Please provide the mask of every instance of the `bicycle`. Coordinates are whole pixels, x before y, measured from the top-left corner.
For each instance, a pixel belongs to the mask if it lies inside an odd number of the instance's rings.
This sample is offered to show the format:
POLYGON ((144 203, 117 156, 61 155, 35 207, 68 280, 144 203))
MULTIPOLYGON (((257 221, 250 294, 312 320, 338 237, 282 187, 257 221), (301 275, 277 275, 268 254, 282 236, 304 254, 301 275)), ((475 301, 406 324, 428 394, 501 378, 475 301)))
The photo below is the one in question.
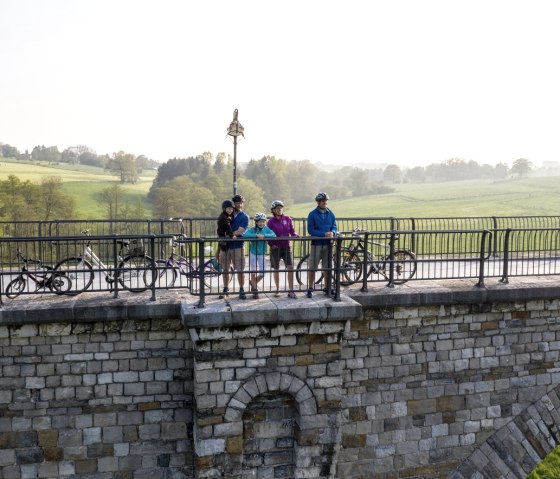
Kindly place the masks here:
MULTIPOLYGON (((188 280, 198 279, 199 275, 199 268, 183 255, 175 253, 175 249, 178 245, 177 238, 174 237, 170 239, 171 253, 168 258, 155 260, 155 264, 156 272, 155 277, 156 285, 163 288, 168 289, 173 287, 179 274, 184 275, 188 280)), ((204 283, 206 287, 211 288, 211 284, 212 278, 218 277, 221 273, 221 268, 215 258, 212 258, 203 263, 204 279, 204 283)), ((212 250, 211 247, 206 247, 205 253, 211 254, 212 250)), ((145 275, 152 274, 147 269, 145 275)))
MULTIPOLYGON (((377 258, 371 249, 366 248, 364 233, 367 232, 355 229, 351 235, 357 239, 348 246, 342 247, 340 252, 341 264, 340 270, 341 278, 340 283, 346 287, 361 280, 364 267, 364 254, 366 254, 366 278, 373 274, 377 274, 389 281, 391 264, 393 264, 394 272, 393 283, 399 285, 405 283, 415 275, 417 268, 416 254, 406 249, 399 249, 394 251, 394 257, 392 262, 389 253, 377 258)), ((307 263, 309 254, 301 259, 297 267, 296 276, 299 284, 303 284, 303 275, 308 268, 307 263)), ((368 245, 386 251, 390 249, 390 244, 368 239, 368 245)), ((336 269, 336 253, 333 251, 333 268, 336 269)), ((322 275, 315 281, 319 284, 322 280, 322 275)))
POLYGON ((30 281, 35 282, 35 292, 47 288, 57 294, 63 294, 70 290, 72 286, 72 280, 63 272, 57 272, 50 266, 43 265, 41 261, 25 258, 19 247, 15 256, 23 263, 21 273, 7 285, 5 293, 8 298, 14 299, 25 291, 30 281), (36 266, 32 269, 28 268, 32 264, 36 266))
MULTIPOLYGON (((407 249, 398 249, 394 251, 394 256, 392 261, 389 253, 380 257, 376 257, 371 247, 386 251, 390 250, 391 245, 380 241, 376 241, 368 238, 368 248, 366 246, 364 233, 368 232, 355 229, 351 235, 358 240, 341 249, 342 275, 341 284, 350 285, 360 281, 364 267, 364 253, 366 256, 366 279, 373 274, 381 275, 385 280, 390 280, 391 264, 393 265, 393 283, 399 285, 405 283, 415 275, 417 268, 417 263, 415 254, 411 251, 407 249)), ((397 240, 398 236, 394 238, 397 240)))
POLYGON ((81 232, 84 236, 88 237, 81 255, 64 259, 57 263, 53 269, 64 272, 74 280, 76 288, 71 291, 67 291, 66 294, 75 295, 85 291, 90 287, 94 279, 93 265, 99 268, 105 276, 105 280, 110 286, 110 291, 113 290, 115 281, 119 282, 123 289, 132 292, 143 292, 152 286, 155 278, 151 275, 145 275, 147 271, 153 272, 154 261, 145 254, 141 240, 132 240, 134 248, 130 251, 131 240, 117 240, 116 242, 120 247, 117 257, 118 265, 114 270, 105 265, 99 257, 92 249, 88 229, 81 232))

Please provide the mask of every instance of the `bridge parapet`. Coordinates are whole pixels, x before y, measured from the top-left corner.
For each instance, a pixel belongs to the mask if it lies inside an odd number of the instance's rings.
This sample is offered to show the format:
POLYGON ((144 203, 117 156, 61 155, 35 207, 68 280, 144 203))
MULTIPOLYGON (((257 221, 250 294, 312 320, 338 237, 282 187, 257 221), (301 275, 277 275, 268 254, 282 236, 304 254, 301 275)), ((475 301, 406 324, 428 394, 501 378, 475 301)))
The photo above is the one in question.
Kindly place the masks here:
POLYGON ((71 298, 11 303, 0 310, 0 472, 6 477, 92 477, 215 477, 241 477, 242 473, 275 474, 279 477, 359 478, 408 477, 498 478, 528 472, 558 443, 557 391, 560 380, 560 285, 554 277, 530 278, 480 288, 466 282, 412 283, 396 288, 379 288, 366 293, 354 291, 340 303, 321 298, 292 300, 264 296, 259 301, 210 301, 205 309, 195 308, 195 298, 171 292, 154 302, 146 295, 110 299, 90 293, 71 298))

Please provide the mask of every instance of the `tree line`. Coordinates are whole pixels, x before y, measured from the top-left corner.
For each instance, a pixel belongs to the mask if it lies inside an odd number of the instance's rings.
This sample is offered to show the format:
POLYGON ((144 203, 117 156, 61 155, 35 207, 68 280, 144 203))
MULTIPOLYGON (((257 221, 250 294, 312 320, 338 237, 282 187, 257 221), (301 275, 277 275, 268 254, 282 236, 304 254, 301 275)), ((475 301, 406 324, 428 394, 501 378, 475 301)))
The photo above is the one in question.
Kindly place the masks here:
POLYGON ((0 157, 12 158, 23 161, 43 161, 50 165, 55 165, 60 163, 86 165, 105 169, 118 176, 120 184, 129 183, 135 183, 144 169, 156 168, 161 164, 153 160, 149 159, 144 155, 135 155, 122 151, 116 152, 110 155, 106 154, 99 155, 92 149, 84 145, 79 145, 70 147, 60 152, 57 146, 51 146, 47 147, 40 145, 35 146, 30 154, 27 149, 23 154, 15 147, 8 144, 0 143, 0 157))
MULTIPOLYGON (((268 155, 238 165, 238 192, 244 195, 253 211, 268 212, 268 205, 277 198, 288 204, 311 202, 317 191, 328 191, 331 196, 340 199, 394 192, 394 185, 401 183, 422 183, 471 179, 489 179, 500 180, 513 177, 527 177, 533 168, 531 161, 522 158, 515 160, 511 169, 504 162, 493 166, 455 158, 423 167, 403 168, 393 164, 372 168, 346 166, 328 171, 307 160, 289 161, 268 155)), ((57 147, 36 146, 31 153, 20 153, 15 147, 0 143, 0 156, 41 161, 80 164, 105 168, 117 176, 120 184, 135 183, 144 168, 157 168, 157 174, 148 194, 156 217, 186 217, 215 216, 222 201, 232 196, 232 178, 233 158, 220 151, 215 157, 211 152, 185 158, 173 158, 162 164, 149 160, 143 155, 137 156, 121 151, 108 155, 98 155, 86 146, 71 147, 59 153, 57 147)), ((0 211, 4 217, 11 204, 26 204, 28 212, 38 218, 71 217, 72 202, 65 198, 66 211, 61 203, 61 180, 51 177, 44 179, 45 184, 35 185, 35 195, 30 193, 34 186, 28 182, 22 183, 15 176, 0 185, 0 205, 4 205, 0 211), (37 192, 49 190, 52 197, 45 202, 37 192), (13 188, 17 184, 22 190, 17 200, 13 188)), ((107 187, 97 199, 106 206, 108 218, 123 217, 123 192, 117 185, 107 187)), ((126 214, 139 213, 126 210, 126 214)))

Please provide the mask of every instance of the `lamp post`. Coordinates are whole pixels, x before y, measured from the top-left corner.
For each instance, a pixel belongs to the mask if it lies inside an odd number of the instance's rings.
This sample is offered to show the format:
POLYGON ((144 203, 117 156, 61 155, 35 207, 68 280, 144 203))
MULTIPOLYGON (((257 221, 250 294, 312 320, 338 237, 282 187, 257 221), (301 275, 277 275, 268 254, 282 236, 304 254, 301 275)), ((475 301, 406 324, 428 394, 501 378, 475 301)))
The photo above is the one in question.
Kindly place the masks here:
POLYGON ((228 130, 227 135, 233 137, 234 148, 233 161, 233 195, 237 195, 237 136, 244 136, 244 128, 238 120, 238 109, 235 109, 233 115, 233 120, 230 124, 228 130))

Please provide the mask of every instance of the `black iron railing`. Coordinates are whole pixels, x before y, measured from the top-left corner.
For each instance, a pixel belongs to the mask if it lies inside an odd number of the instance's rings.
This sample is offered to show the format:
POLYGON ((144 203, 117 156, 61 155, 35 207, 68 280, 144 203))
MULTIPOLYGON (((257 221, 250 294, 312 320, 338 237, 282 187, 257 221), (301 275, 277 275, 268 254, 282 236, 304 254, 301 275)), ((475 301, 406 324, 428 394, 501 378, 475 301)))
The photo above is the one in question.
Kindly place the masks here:
POLYGON ((280 265, 277 284, 267 254, 264 271, 251 270, 247 257, 249 241, 267 241, 255 239, 243 239, 246 264, 243 273, 231 272, 227 277, 215 258, 218 244, 215 236, 191 238, 181 233, 98 234, 9 238, 0 238, 0 256, 2 263, 0 278, 0 297, 50 293, 62 295, 74 295, 84 292, 107 292, 116 297, 121 293, 146 293, 153 299, 167 291, 197 296, 199 306, 203 306, 208 298, 222 296, 225 287, 230 291, 226 299, 238 299, 242 287, 249 298, 265 294, 284 296, 291 292, 301 297, 311 288, 315 296, 334 291, 334 298, 340 300, 340 294, 350 288, 360 288, 363 292, 376 283, 394 287, 410 281, 473 279, 473 284, 482 286, 490 278, 499 278, 502 283, 515 276, 560 275, 560 228, 459 229, 411 230, 404 229, 372 230, 351 228, 330 242, 331 264, 322 265, 316 272, 313 284, 309 283, 309 255, 311 237, 292 238, 293 269, 280 265), (265 277, 258 285, 258 291, 253 291, 249 281, 253 272, 265 277), (324 282, 330 272, 330 285, 324 282), (293 287, 288 279, 293 274, 293 287))

